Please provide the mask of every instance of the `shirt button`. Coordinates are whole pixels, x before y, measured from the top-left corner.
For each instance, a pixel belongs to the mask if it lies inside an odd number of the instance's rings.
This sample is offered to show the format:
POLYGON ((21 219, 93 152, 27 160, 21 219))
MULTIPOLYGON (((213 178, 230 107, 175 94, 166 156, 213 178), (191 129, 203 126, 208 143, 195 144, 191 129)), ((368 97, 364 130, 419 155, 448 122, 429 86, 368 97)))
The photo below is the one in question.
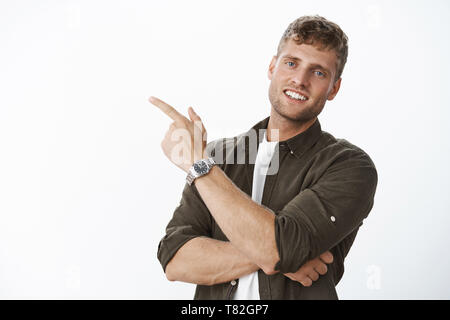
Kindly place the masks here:
POLYGON ((337 219, 333 216, 330 217, 330 218, 332 222, 335 222, 336 220, 337 219))
POLYGON ((232 280, 231 283, 232 286, 235 286, 236 285, 236 281, 234 280, 232 280))

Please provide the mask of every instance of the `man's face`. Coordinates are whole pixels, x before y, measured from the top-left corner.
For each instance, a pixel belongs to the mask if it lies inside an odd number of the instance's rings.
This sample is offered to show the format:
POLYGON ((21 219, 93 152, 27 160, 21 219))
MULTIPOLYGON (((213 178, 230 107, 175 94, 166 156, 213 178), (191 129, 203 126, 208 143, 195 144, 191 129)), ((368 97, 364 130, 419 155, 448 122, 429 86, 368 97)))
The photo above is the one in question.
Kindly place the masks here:
POLYGON ((325 104, 326 100, 332 100, 338 92, 341 80, 334 81, 336 74, 337 58, 334 50, 328 51, 321 51, 312 45, 305 44, 297 45, 294 40, 289 39, 285 44, 278 56, 273 57, 269 67, 268 77, 271 81, 269 89, 269 97, 273 110, 279 115, 284 118, 292 121, 307 122, 315 119, 322 110, 325 104))

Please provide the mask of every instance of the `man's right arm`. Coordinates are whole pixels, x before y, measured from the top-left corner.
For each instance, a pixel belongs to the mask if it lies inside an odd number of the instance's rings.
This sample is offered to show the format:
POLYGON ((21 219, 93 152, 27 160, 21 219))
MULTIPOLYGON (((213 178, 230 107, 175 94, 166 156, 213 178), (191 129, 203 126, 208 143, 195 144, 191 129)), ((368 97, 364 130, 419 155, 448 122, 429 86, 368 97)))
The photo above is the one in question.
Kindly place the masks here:
MULTIPOLYGON (((254 263, 247 258, 229 242, 217 240, 205 237, 199 237, 191 240, 186 243, 180 248, 166 267, 166 277, 171 281, 179 281, 203 285, 212 285, 231 281, 259 270, 259 266, 254 263)), ((333 262, 333 255, 328 251, 316 258, 309 261, 302 266, 297 272, 285 274, 285 276, 307 287, 312 285, 314 281, 318 280, 319 276, 327 273, 327 266, 325 265, 333 262)))
POLYGON ((167 265, 165 270, 166 276, 170 281, 180 281, 203 285, 212 285, 227 282, 257 271, 259 267, 247 258, 229 242, 214 239, 205 237, 197 237, 186 242, 177 252, 167 265))

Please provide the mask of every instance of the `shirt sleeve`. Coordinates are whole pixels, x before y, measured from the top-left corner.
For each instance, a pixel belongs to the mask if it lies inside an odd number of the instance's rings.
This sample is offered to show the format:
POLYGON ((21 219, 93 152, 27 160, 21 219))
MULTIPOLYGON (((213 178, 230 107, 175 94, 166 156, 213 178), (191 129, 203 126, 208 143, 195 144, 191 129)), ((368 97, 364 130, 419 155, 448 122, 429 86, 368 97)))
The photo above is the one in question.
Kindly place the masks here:
POLYGON ((197 191, 194 184, 190 186, 186 184, 183 191, 180 203, 176 208, 171 219, 166 228, 166 233, 159 243, 158 248, 157 256, 165 273, 166 267, 177 251, 187 242, 195 237, 204 236, 211 237, 212 216, 209 211, 197 191))
POLYGON ((336 156, 327 160, 327 166, 320 178, 308 188, 304 189, 278 212, 275 219, 275 237, 280 259, 274 268, 283 273, 296 272, 303 264, 335 246, 360 226, 362 222, 368 215, 373 206, 374 197, 377 183, 377 171, 369 156, 362 151, 348 148, 337 153, 336 156))
MULTIPOLYGON (((167 265, 176 253, 185 243, 194 238, 203 236, 212 237, 212 231, 213 219, 208 209, 203 201, 194 184, 190 186, 186 183, 182 195, 181 201, 174 211, 173 216, 166 228, 166 233, 159 243, 158 247, 157 256, 161 264, 164 271, 164 273, 167 265)), ((219 157, 222 154, 216 155, 216 151, 224 149, 224 142, 222 138, 208 143, 207 148, 207 152, 208 156, 213 157, 219 167, 223 168, 223 160, 219 157)))

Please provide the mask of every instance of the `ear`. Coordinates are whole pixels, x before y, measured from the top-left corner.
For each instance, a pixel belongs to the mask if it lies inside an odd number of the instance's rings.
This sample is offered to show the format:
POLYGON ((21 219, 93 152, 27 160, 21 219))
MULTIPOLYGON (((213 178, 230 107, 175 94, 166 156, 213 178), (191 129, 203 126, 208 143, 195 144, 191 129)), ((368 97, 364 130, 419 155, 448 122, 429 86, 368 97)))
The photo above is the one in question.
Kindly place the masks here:
POLYGON ((328 95, 327 100, 333 100, 335 96, 336 96, 339 90, 342 78, 340 78, 334 83, 333 87, 328 95))
POLYGON ((272 80, 272 76, 276 65, 277 60, 277 56, 273 56, 273 57, 270 63, 268 71, 268 76, 269 80, 272 80))

